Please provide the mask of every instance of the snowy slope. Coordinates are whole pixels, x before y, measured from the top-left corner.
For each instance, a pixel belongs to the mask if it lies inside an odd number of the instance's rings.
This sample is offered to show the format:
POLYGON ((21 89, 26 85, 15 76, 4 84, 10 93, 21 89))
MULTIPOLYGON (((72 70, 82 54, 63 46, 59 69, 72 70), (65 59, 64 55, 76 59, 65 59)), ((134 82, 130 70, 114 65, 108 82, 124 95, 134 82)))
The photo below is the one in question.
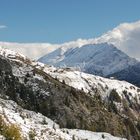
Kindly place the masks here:
POLYGON ((119 25, 118 26, 99 37, 94 39, 94 43, 101 43, 106 42, 110 43, 114 45, 119 49, 124 52, 131 57, 136 58, 138 60, 140 60, 140 54, 139 56, 140 48, 140 38, 139 40, 140 32, 140 20, 138 20, 138 21, 130 23, 123 23, 119 25))
MULTIPOLYGON (((21 82, 24 82, 22 81, 22 77, 23 77, 33 69, 32 67, 34 67, 41 70, 47 74, 51 75, 53 78, 57 79, 62 82, 64 81, 66 84, 80 90, 84 90, 84 92, 89 93, 92 95, 96 94, 95 93, 95 90, 98 89, 99 93, 100 93, 104 100, 105 99, 109 96, 110 92, 114 89, 118 92, 121 98, 126 98, 124 94, 124 91, 126 91, 128 95, 132 102, 135 102, 135 98, 137 98, 137 102, 140 103, 140 88, 137 87, 125 81, 121 81, 113 79, 104 78, 102 77, 89 74, 85 73, 69 68, 58 68, 51 66, 46 65, 42 63, 36 61, 32 61, 23 55, 19 53, 14 52, 7 49, 0 49, 0 55, 2 55, 7 58, 13 61, 18 61, 23 64, 22 67, 17 68, 19 69, 14 69, 13 67, 13 74, 19 77, 21 77, 21 82), (29 66, 27 67, 26 65, 24 66, 25 61, 29 66)), ((35 75, 37 76, 32 76, 36 78, 37 78, 41 80, 45 80, 39 75, 35 75)), ((43 91, 42 91, 43 93, 45 92, 43 91)))
MULTIPOLYGON (((112 90, 114 89, 117 91, 121 98, 126 98, 124 94, 124 91, 126 91, 128 95, 131 100, 131 102, 135 102, 135 98, 137 98, 137 102, 140 103, 140 88, 137 87, 125 81, 121 81, 113 79, 109 79, 98 76, 93 75, 84 73, 79 71, 74 70, 70 68, 56 68, 52 66, 49 66, 39 62, 33 61, 27 58, 23 55, 7 49, 1 49, 0 51, 0 55, 1 55, 11 60, 12 61, 16 61, 22 63, 22 66, 17 69, 16 67, 16 70, 13 66, 13 74, 16 76, 21 77, 19 81, 24 82, 22 78, 23 77, 28 73, 30 73, 34 67, 38 69, 39 69, 47 74, 51 75, 53 78, 57 79, 62 82, 64 81, 66 84, 80 90, 84 90, 84 92, 89 93, 92 95, 94 95, 97 88, 103 99, 109 98, 108 97, 109 95, 112 90), (24 64, 26 61, 26 65, 24 64), (28 68, 27 66, 28 64, 28 68)), ((32 77, 42 80, 45 80, 39 75, 37 75, 32 77)), ((35 88, 37 88, 37 86, 35 83, 35 88)), ((41 92, 45 94, 45 91, 43 91, 41 92)), ((30 83, 28 84, 34 84, 32 83, 28 82, 30 83)))
MULTIPOLYGON (((53 67, 45 66, 47 65, 34 61, 32 61, 24 56, 18 53, 13 52, 6 49, 1 49, 0 51, 0 55, 1 55, 5 58, 6 58, 12 62, 18 62, 20 64, 16 66, 16 63, 12 66, 12 70, 13 74, 14 75, 18 77, 20 83, 24 83, 23 77, 24 79, 28 72, 30 75, 29 79, 28 77, 28 82, 24 84, 34 87, 33 88, 33 90, 40 90, 40 94, 43 95, 47 95, 48 98, 50 93, 46 92, 47 90, 42 91, 39 85, 35 82, 36 80, 35 79, 46 82, 43 76, 36 74, 31 76, 33 68, 39 69, 40 70, 45 73, 66 84, 75 88, 76 89, 80 89, 84 91, 85 91, 86 95, 90 96, 91 99, 96 93, 100 93, 99 94, 103 100, 108 102, 109 101, 109 97, 113 89, 114 91, 115 89, 121 99, 125 99, 126 103, 130 104, 135 105, 136 108, 140 103, 140 90, 138 87, 134 86, 133 85, 123 81, 114 80, 104 78, 97 76, 92 75, 69 69, 70 68, 60 69, 53 67), (32 78, 34 80, 29 80, 32 78)), ((70 130, 69 134, 67 136, 63 130, 61 131, 58 127, 58 130, 54 132, 54 129, 49 130, 52 131, 48 134, 48 131, 43 134, 43 137, 50 139, 56 139, 57 136, 62 138, 66 137, 72 139, 74 135, 80 137, 82 138, 80 139, 86 138, 90 139, 91 136, 96 139, 96 138, 100 138, 102 137, 102 133, 95 134, 95 133, 85 131, 77 130, 70 130), (49 135, 50 133, 54 133, 53 137, 49 135), (79 131, 80 133, 76 132, 79 131), (84 134, 84 136, 81 135, 84 134)), ((46 129, 39 123, 38 119, 36 120, 38 117, 34 111, 31 116, 35 116, 32 121, 29 116, 29 121, 27 118, 27 125, 26 123, 24 124, 25 128, 26 129, 28 122, 28 121, 33 123, 34 124, 28 123, 33 126, 32 127, 36 129, 39 133, 37 136, 41 139, 42 135, 40 137, 40 131, 46 129)), ((117 101, 113 102, 115 103, 118 109, 123 117, 129 117, 123 113, 124 110, 122 102, 118 102, 117 101)), ((9 106, 14 106, 12 110, 11 107, 8 107, 9 101, 5 102, 4 100, 2 104, 8 104, 3 106, 7 107, 5 108, 10 108, 11 111, 7 111, 5 112, 11 113, 16 107, 16 105, 11 105, 9 106)), ((131 108, 133 114, 134 112, 135 118, 139 118, 139 108, 136 112, 135 108, 131 108)), ((108 139, 108 136, 110 140, 114 139, 108 134, 103 133, 106 139, 108 139)), ((20 122, 25 122, 21 120, 21 116, 18 120, 16 116, 16 119, 19 124, 20 126, 20 122)), ((12 116, 17 115, 18 115, 17 110, 15 110, 12 116)), ((51 119, 48 124, 48 128, 52 126, 51 119)), ((27 133, 25 132, 22 134, 27 135, 28 135, 29 130, 29 128, 27 133)), ((6 116, 10 116, 9 114, 6 116)), ((48 120, 47 117, 46 120, 48 120)), ((40 114, 39 116, 40 119, 40 114)), ((14 122, 16 121, 11 121, 14 122)))
POLYGON ((116 90, 119 94, 121 98, 125 98, 124 95, 123 91, 127 91, 128 95, 130 92, 131 94, 130 98, 133 103, 135 97, 139 100, 137 100, 139 104, 140 102, 140 88, 137 87, 127 82, 123 81, 119 81, 119 80, 103 78, 99 76, 96 76, 73 70, 67 68, 65 69, 58 69, 54 67, 46 67, 48 66, 44 67, 44 71, 49 74, 53 77, 56 78, 62 82, 65 81, 65 83, 77 89, 83 90, 87 93, 89 93, 92 95, 96 94, 95 93, 95 90, 98 89, 100 93, 103 98, 104 99, 108 97, 110 93, 113 89, 117 89, 116 90))
POLYGON ((39 59, 39 61, 44 63, 60 67, 73 67, 80 68, 81 71, 93 74, 104 76, 111 74, 126 68, 130 66, 134 65, 138 62, 136 60, 131 58, 124 53, 117 49, 117 48, 110 44, 104 43, 100 44, 94 45, 91 44, 80 47, 67 48, 63 47, 62 47, 43 57, 39 59))
MULTIPOLYGON (((0 98, 0 116, 2 116, 6 123, 9 124, 15 124, 19 126, 21 130, 22 137, 27 139, 29 140, 29 133, 32 131, 36 132, 35 133, 35 140, 72 140, 73 137, 75 137, 75 140, 81 140, 85 138, 85 139, 87 138, 89 140, 97 140, 96 138, 103 140, 102 135, 103 134, 104 134, 105 138, 105 140, 126 140, 124 139, 115 137, 107 133, 97 133, 88 131, 80 130, 72 130, 66 129, 62 130, 58 127, 60 126, 48 118, 39 113, 36 113, 32 111, 26 110, 17 105, 16 103, 10 100, 4 100, 0 98), (76 133, 77 132, 79 133, 76 133)), ((1 139, 2 137, 2 136, 0 137, 1 139)))
MULTIPOLYGON (((72 134, 74 138, 74 136, 79 136, 77 137, 89 140, 103 140, 101 139, 106 140, 111 140, 109 139, 114 140, 118 140, 119 138, 113 136, 107 133, 97 133, 89 131, 77 130, 78 129, 74 130, 76 129, 70 129, 72 130, 68 130, 68 131, 71 136, 72 134)), ((124 138, 120 138, 120 140, 126 140, 124 138)), ((65 129, 63 130, 67 130, 68 129, 65 129)))

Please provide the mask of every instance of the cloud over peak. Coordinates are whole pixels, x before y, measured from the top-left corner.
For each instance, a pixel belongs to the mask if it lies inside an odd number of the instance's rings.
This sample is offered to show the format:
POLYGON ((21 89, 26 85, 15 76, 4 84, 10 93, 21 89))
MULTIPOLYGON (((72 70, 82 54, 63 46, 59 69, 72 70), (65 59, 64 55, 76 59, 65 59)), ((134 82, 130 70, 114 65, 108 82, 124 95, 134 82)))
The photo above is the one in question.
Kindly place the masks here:
MULTIPOLYGON (((16 43, 0 42, 0 46, 12 49, 18 52, 22 53, 27 56, 32 58, 37 59, 42 56, 46 54, 51 52, 60 47, 66 48, 77 47, 81 47, 82 45, 99 43, 103 43, 105 42, 110 43, 116 46, 116 47, 124 52, 129 55, 129 56, 137 59, 140 60, 140 19, 139 21, 131 23, 123 23, 118 26, 112 30, 111 30, 106 33, 105 33, 100 37, 92 39, 79 39, 75 41, 67 42, 62 44, 58 44, 40 43, 32 43, 34 44, 28 43, 22 44, 24 43, 16 43)), ((0 25, 0 30, 1 28, 5 28, 8 26, 0 25)))
POLYGON ((95 39, 96 44, 97 43, 102 42, 100 43, 105 42, 106 42, 114 44, 117 48, 123 51, 130 56, 135 58, 139 60, 140 60, 140 19, 139 21, 131 23, 123 23, 118 26, 112 30, 107 32, 107 33, 104 34, 100 37, 95 39))

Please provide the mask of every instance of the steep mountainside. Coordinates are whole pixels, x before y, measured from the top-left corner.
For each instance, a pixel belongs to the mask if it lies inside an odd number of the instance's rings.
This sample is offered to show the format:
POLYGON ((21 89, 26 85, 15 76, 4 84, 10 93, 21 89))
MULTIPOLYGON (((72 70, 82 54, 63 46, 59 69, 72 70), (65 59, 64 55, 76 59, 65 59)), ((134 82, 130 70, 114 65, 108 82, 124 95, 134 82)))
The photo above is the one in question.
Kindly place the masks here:
POLYGON ((39 140, 74 140, 72 139, 79 140, 87 139, 90 140, 98 140, 96 139, 105 140, 127 140, 121 138, 115 137, 107 133, 100 133, 82 130, 74 129, 61 129, 58 124, 57 124, 53 121, 39 113, 34 112, 32 111, 26 110, 19 106, 13 101, 9 100, 5 100, 0 98, 0 140, 7 140, 9 137, 9 139, 13 136, 14 136, 13 140, 34 140, 32 139, 39 140))
MULTIPOLYGON (((140 140, 140 124, 139 120, 140 116, 140 89, 128 83, 115 80, 111 80, 75 71, 68 69, 57 69, 53 67, 49 67, 37 62, 31 60, 27 58, 22 55, 5 49, 0 49, 0 66, 0 98, 7 100, 12 100, 22 107, 36 112, 39 112, 58 123, 60 127, 84 129, 93 131, 98 132, 105 132, 110 133, 115 136, 125 137, 131 140, 133 138, 136 140, 140 140)), ((76 133, 74 130, 69 133, 76 133)), ((79 135, 78 131, 77 135, 79 135)))
POLYGON ((80 68, 80 70, 87 73, 96 74, 102 76, 106 76, 124 69, 137 63, 138 63, 136 60, 131 58, 122 52, 112 45, 111 44, 103 43, 104 44, 91 45, 87 45, 80 47, 68 48, 62 47, 47 55, 39 59, 39 61, 44 63, 49 64, 60 67, 73 67, 80 68))
POLYGON ((135 85, 139 86, 140 88, 140 63, 137 64, 132 66, 129 66, 129 67, 118 72, 114 73, 110 75, 107 76, 109 77, 113 77, 120 80, 125 80, 129 82, 134 84, 135 85))

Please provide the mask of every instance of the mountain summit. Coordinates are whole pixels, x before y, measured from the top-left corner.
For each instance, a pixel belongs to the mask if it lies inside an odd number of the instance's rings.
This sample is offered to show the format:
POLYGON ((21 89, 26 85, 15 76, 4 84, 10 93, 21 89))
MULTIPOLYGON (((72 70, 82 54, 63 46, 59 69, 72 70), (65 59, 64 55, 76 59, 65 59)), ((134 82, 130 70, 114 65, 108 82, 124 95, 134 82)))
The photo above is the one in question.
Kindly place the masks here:
POLYGON ((114 45, 106 43, 102 43, 100 44, 92 44, 86 45, 79 47, 67 48, 63 47, 59 48, 51 53, 40 58, 39 61, 48 64, 53 65, 59 67, 73 67, 78 68, 82 71, 87 73, 96 74, 102 76, 106 76, 111 74, 122 70, 125 69, 130 66, 134 65, 138 63, 135 59, 131 58, 127 55, 121 51, 117 49, 114 45))

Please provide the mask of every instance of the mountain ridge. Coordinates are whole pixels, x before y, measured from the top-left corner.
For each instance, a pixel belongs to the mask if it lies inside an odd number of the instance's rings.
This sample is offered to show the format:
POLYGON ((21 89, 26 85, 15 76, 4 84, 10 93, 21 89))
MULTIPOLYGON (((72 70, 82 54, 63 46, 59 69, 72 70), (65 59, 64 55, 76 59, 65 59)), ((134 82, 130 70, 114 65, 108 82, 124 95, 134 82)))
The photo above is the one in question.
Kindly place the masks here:
POLYGON ((103 76, 106 76, 121 70, 126 68, 132 65, 134 65, 139 62, 138 61, 130 57, 121 51, 117 49, 114 45, 106 43, 103 43, 99 44, 92 44, 86 45, 79 47, 68 48, 68 49, 64 47, 59 48, 53 52, 39 59, 39 61, 48 64, 53 65, 59 67, 75 67, 80 68, 81 71, 86 72, 91 74, 95 74, 103 76))
POLYGON ((125 82, 115 81, 110 80, 99 77, 86 74, 76 71, 72 71, 69 69, 57 69, 53 67, 49 67, 43 64, 29 59, 24 56, 9 50, 2 49, 0 52, 0 61, 1 65, 0 70, 1 81, 0 94, 1 98, 8 100, 14 100, 17 104, 26 109, 41 113, 50 118, 60 125, 60 127, 64 127, 76 129, 84 129, 99 132, 107 132, 120 137, 125 137, 129 139, 133 136, 137 140, 139 139, 139 132, 138 121, 139 113, 140 106, 139 108, 140 97, 139 88, 125 82), (121 85, 115 90, 113 85, 118 83, 121 85), (75 86, 83 83, 84 82, 83 86, 79 89, 75 86), (68 83, 64 80, 66 77, 72 81, 68 83), (85 90, 89 88, 85 85, 88 85, 90 89, 86 93, 85 90), (69 83, 75 82, 73 86, 69 83), (59 76, 65 78, 61 80, 59 76), (71 78, 74 77, 75 79, 71 78))

